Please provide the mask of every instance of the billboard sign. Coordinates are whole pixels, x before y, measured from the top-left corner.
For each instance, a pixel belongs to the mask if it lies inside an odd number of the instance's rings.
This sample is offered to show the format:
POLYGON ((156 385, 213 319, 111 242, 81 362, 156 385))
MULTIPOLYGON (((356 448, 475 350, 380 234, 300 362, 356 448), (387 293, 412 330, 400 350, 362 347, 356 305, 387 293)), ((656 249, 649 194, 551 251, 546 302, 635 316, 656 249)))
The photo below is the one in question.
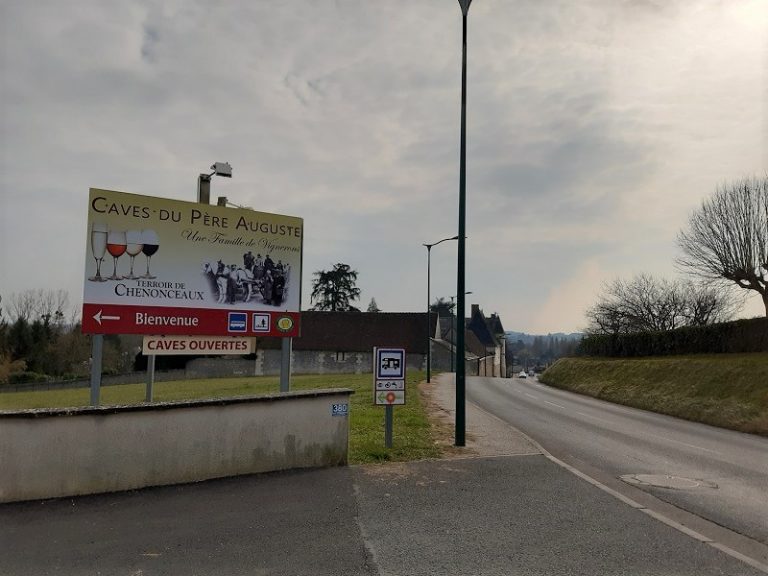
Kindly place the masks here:
POLYGON ((96 189, 90 189, 84 282, 83 329, 84 333, 244 336, 299 336, 302 269, 303 219, 295 217, 96 189))

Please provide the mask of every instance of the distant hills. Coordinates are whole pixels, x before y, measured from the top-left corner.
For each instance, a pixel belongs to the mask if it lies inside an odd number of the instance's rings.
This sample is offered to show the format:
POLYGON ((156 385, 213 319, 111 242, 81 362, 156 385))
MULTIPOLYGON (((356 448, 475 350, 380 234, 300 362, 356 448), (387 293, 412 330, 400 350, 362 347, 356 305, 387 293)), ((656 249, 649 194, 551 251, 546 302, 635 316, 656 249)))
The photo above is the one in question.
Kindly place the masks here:
POLYGON ((522 332, 512 331, 506 331, 505 333, 507 341, 513 343, 521 340, 526 345, 531 345, 536 337, 540 337, 545 339, 552 338, 562 340, 572 340, 576 341, 580 340, 585 335, 582 333, 560 333, 562 332, 546 334, 530 334, 522 332))

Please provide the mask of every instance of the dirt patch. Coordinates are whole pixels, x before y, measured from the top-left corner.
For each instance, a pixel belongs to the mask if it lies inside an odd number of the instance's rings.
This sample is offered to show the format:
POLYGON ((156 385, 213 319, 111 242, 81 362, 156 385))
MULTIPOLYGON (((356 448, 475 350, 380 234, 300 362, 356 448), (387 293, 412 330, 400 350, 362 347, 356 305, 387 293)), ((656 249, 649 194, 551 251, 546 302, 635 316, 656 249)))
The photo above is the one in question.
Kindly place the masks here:
MULTIPOLYGON (((466 447, 458 447, 454 446, 455 438, 454 414, 455 407, 448 407, 445 397, 439 393, 437 380, 430 382, 422 381, 419 385, 420 398, 429 419, 432 437, 439 448, 443 458, 449 458, 460 456, 476 455, 476 451, 466 447)), ((468 442, 475 438, 470 434, 465 434, 468 442)))

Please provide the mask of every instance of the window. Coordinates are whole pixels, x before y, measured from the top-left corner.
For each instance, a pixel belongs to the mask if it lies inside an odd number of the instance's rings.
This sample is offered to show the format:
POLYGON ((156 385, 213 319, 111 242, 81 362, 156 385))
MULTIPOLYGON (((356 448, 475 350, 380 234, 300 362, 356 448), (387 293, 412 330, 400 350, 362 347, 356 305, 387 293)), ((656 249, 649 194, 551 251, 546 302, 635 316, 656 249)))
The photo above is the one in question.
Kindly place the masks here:
POLYGON ((337 351, 336 354, 336 361, 339 362, 344 362, 346 359, 346 353, 342 351, 337 351))

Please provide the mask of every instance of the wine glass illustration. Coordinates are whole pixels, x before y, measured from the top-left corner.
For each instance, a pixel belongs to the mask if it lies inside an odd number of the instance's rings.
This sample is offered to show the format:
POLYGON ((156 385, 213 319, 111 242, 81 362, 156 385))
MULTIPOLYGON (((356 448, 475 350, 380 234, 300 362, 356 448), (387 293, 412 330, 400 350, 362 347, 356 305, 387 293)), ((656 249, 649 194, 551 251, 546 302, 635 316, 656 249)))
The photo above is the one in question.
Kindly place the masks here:
POLYGON ((134 260, 136 256, 142 252, 143 246, 141 232, 137 230, 130 230, 126 232, 126 251, 130 258, 130 274, 124 278, 129 279, 138 279, 139 276, 134 275, 134 260))
POLYGON ((152 279, 156 278, 156 276, 152 275, 150 271, 150 261, 152 256, 156 253, 159 248, 159 241, 156 231, 147 229, 141 232, 142 251, 145 255, 147 259, 147 269, 146 274, 141 278, 152 279))
POLYGON ((96 262, 96 274, 88 279, 91 281, 102 282, 107 280, 100 275, 100 267, 105 255, 107 244, 107 239, 108 229, 106 224, 102 223, 92 223, 91 232, 91 244, 92 254, 96 262))
POLYGON ((108 279, 111 280, 119 280, 123 278, 117 275, 116 267, 118 258, 126 251, 126 235, 124 231, 109 231, 107 239, 107 250, 114 260, 113 273, 108 279))

